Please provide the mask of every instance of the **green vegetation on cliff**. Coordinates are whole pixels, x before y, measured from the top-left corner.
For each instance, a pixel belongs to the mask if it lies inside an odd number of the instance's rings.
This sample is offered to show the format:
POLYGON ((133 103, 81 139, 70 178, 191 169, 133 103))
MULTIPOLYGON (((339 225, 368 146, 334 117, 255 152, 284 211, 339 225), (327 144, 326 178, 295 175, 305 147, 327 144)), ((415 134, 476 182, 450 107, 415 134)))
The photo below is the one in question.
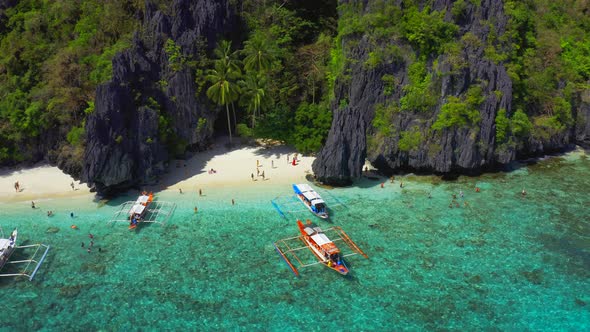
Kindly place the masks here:
MULTIPOLYGON (((491 120, 495 126, 496 144, 514 147, 531 140, 546 140, 571 130, 575 123, 580 94, 590 88, 590 5, 584 0, 504 0, 501 9, 505 19, 479 20, 478 10, 483 4, 477 0, 456 0, 446 8, 432 1, 408 0, 397 1, 277 0, 243 0, 234 8, 245 24, 241 39, 228 42, 232 64, 222 49, 214 54, 186 55, 171 38, 164 47, 169 67, 173 72, 189 68, 195 75, 198 93, 223 106, 230 128, 238 128, 242 135, 281 139, 296 146, 302 152, 316 152, 326 139, 333 113, 355 107, 349 92, 353 74, 374 73, 382 91, 367 112, 374 112, 371 130, 375 140, 393 139, 400 151, 415 151, 422 144, 431 144, 426 136, 446 130, 466 128, 475 132, 486 117, 481 116, 483 104, 491 100, 496 101, 496 118, 491 120), (487 89, 487 79, 472 79, 474 56, 496 65, 508 74, 512 96, 500 103, 503 97, 498 88, 487 89), (418 122, 407 121, 399 128, 393 125, 394 117, 411 116, 418 122)), ((81 151, 84 144, 84 120, 92 111, 96 87, 112 78, 112 57, 129 46, 132 33, 141 29, 140 17, 145 5, 144 0, 123 0, 47 1, 23 0, 0 12, 0 164, 37 160, 49 153, 58 154, 63 149, 81 151)), ((177 142, 168 119, 161 115, 159 135, 182 153, 187 142, 177 142)), ((172 1, 157 0, 158 4, 170 15, 172 1)), ((162 79, 157 85, 164 91, 168 82, 162 79)), ((205 52, 205 40, 198 50, 205 52)))
POLYGON ((83 142, 83 124, 86 108, 93 102, 95 86, 111 78, 111 59, 119 51, 127 47, 130 34, 136 26, 133 14, 142 6, 140 1, 105 0, 101 1, 71 1, 67 0, 49 1, 21 0, 14 7, 3 10, 0 26, 0 164, 24 161, 34 161, 45 152, 69 144, 80 149, 83 142))

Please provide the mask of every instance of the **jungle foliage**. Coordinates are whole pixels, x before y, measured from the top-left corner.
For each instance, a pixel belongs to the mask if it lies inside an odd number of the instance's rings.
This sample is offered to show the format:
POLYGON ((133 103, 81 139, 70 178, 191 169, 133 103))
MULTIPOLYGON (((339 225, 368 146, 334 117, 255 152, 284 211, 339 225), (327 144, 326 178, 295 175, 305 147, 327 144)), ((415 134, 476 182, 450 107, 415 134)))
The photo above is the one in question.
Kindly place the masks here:
MULTIPOLYGON (((454 96, 441 97, 438 84, 442 75, 454 75, 466 66, 464 51, 484 46, 484 58, 506 67, 512 83, 512 109, 499 110, 496 120, 497 143, 512 143, 536 137, 545 138, 568 130, 573 126, 577 95, 590 87, 590 4, 584 0, 503 0, 503 9, 508 18, 505 32, 497 35, 493 19, 487 22, 490 32, 484 40, 460 28, 469 13, 481 5, 480 0, 456 0, 447 12, 434 10, 431 1, 404 0, 396 2, 387 0, 357 1, 318 0, 281 1, 277 0, 243 0, 237 8, 246 28, 242 39, 228 44, 232 63, 228 63, 224 52, 191 57, 200 61, 194 63, 184 58, 179 47, 170 39, 164 47, 172 71, 189 67, 194 71, 199 92, 223 107, 230 128, 239 128, 239 133, 254 137, 276 138, 292 144, 303 152, 316 152, 326 138, 332 113, 348 107, 348 99, 335 100, 334 88, 351 80, 351 65, 359 63, 367 70, 378 70, 387 64, 406 68, 407 77, 397 77, 388 72, 381 76, 386 102, 376 107, 373 128, 383 137, 399 137, 400 149, 412 151, 424 137, 415 129, 395 129, 390 118, 397 112, 417 112, 423 120, 441 110, 431 129, 476 127, 479 121, 479 106, 483 97, 482 82, 472 83, 454 96), (369 45, 364 59, 356 59, 353 51, 361 38, 369 45), (443 65, 451 69, 441 73, 443 65)), ((95 87, 111 78, 113 56, 130 45, 131 33, 141 28, 139 18, 145 4, 144 0, 21 0, 13 7, 0 11, 0 164, 35 160, 34 151, 58 150, 63 147, 82 149, 84 144, 84 120, 93 111, 95 87)), ((163 116, 160 135, 172 130, 163 116)), ((170 1, 158 0, 164 9, 170 1)), ((165 88, 167 81, 160 81, 161 88, 165 88)))
POLYGON ((116 53, 129 45, 130 33, 137 27, 133 14, 144 5, 142 0, 112 0, 90 1, 57 0, 53 1, 21 0, 13 7, 0 11, 0 164, 34 160, 34 153, 42 145, 51 150, 67 144, 79 149, 83 145, 85 112, 93 103, 95 89, 97 85, 110 79, 112 70, 111 60, 116 53))

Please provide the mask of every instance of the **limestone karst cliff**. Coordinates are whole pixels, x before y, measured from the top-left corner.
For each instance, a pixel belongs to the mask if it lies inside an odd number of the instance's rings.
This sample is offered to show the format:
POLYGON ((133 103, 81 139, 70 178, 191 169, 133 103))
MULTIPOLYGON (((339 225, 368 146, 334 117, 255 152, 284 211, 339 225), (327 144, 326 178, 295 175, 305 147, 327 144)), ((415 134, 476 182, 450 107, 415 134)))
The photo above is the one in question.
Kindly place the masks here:
POLYGON ((590 134, 588 116, 588 88, 579 83, 584 77, 562 74, 568 66, 563 39, 549 39, 543 31, 555 32, 566 27, 545 27, 540 25, 544 18, 535 17, 536 11, 519 2, 486 0, 476 1, 372 1, 341 0, 338 43, 342 66, 335 87, 335 101, 332 105, 334 116, 329 136, 313 165, 313 171, 319 180, 329 184, 346 185, 359 176, 366 157, 374 166, 386 173, 403 170, 443 173, 476 173, 511 161, 517 158, 564 150, 575 143, 587 146, 590 134))
POLYGON ((217 116, 216 111, 197 98, 194 72, 182 66, 171 68, 165 48, 168 40, 172 40, 186 58, 196 60, 194 56, 212 49, 218 38, 229 35, 237 26, 236 19, 228 0, 201 0, 197 1, 175 0, 164 12, 148 2, 146 6, 141 29, 135 33, 131 48, 117 55, 113 60, 113 77, 111 81, 98 87, 96 92, 95 111, 87 118, 86 129, 87 135, 82 180, 88 183, 101 194, 107 194, 150 182, 164 171, 166 162, 173 156, 175 147, 180 146, 196 150, 203 148, 213 133, 213 124, 217 116))

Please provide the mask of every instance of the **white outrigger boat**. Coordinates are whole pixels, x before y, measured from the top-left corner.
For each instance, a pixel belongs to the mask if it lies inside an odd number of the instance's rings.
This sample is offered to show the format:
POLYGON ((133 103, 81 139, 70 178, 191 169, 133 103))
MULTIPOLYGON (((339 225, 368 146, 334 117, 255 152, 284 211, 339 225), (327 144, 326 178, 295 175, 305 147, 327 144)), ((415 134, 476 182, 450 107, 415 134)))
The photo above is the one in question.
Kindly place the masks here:
POLYGON ((134 205, 130 208, 129 213, 129 218, 130 222, 129 229, 135 229, 139 222, 143 221, 143 219, 147 211, 148 206, 152 203, 153 199, 153 193, 149 193, 143 192, 141 196, 139 196, 134 205))
POLYGON ((323 219, 327 219, 329 217, 325 201, 321 197, 310 185, 306 184, 293 184, 293 189, 298 199, 315 215, 323 219))
POLYGON ((14 251, 18 233, 17 229, 15 228, 8 239, 2 238, 0 238, 0 270, 1 270, 8 260, 10 256, 14 251))
POLYGON ((11 233, 10 238, 4 238, 3 233, 0 239, 0 271, 7 265, 10 264, 18 265, 16 264, 26 264, 26 266, 19 272, 0 274, 0 277, 9 277, 24 276, 28 277, 30 281, 33 279, 44 260, 50 248, 50 246, 43 244, 37 244, 21 246, 16 245, 18 233, 16 227, 11 233), (10 261, 10 257, 16 249, 26 249, 29 248, 33 248, 34 250, 33 254, 26 259, 10 261), (35 259, 41 248, 45 249, 40 259, 35 261, 35 259), (29 268, 34 263, 34 267, 31 273, 29 273, 29 268))
POLYGON ((129 229, 139 229, 138 224, 149 223, 154 223, 165 224, 170 218, 176 207, 176 203, 155 200, 154 193, 143 191, 135 201, 128 201, 120 205, 118 209, 107 223, 121 222, 125 222, 129 224, 129 229))

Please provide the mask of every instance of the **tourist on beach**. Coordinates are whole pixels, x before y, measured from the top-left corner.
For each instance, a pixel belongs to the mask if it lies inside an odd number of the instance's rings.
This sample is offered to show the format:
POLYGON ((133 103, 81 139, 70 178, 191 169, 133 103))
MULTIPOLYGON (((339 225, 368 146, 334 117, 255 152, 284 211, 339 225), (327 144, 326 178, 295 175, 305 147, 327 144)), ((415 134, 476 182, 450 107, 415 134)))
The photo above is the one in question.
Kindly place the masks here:
POLYGON ((198 211, 198 209, 195 205, 194 210, 195 215, 198 211))
POLYGON ((260 171, 257 167, 257 176, 260 176, 260 171))
POLYGON ((390 179, 390 182, 393 183, 394 183, 395 176, 394 178, 393 174, 390 179))
POLYGON ((274 160, 271 160, 271 168, 274 168, 274 160))
POLYGON ((16 183, 15 181, 14 187, 16 192, 19 192, 20 186, 18 180, 16 183))
POLYGON ((380 187, 381 185, 381 188, 384 188, 384 183, 381 183, 380 187))
POLYGON ((259 160, 256 160, 256 167, 259 167, 259 160))
POLYGON ((179 188, 179 193, 182 194, 183 193, 181 188, 179 188))
POLYGON ((85 246, 84 242, 82 242, 81 245, 82 248, 86 247, 85 246))
POLYGON ((464 191, 460 190, 460 197, 463 198, 464 196, 463 192, 464 191))
POLYGON ((291 155, 287 154, 287 161, 289 165, 290 161, 289 158, 290 160, 289 156, 291 155))
POLYGON ((202 191, 203 190, 199 189, 199 196, 202 196, 202 191))
POLYGON ((476 186, 475 190, 477 194, 478 193, 480 192, 480 188, 476 186))
POLYGON ((74 218, 74 214, 72 211, 70 214, 71 218, 74 218))
POLYGON ((253 182, 254 180, 254 174, 252 172, 251 176, 253 182))
POLYGON ((94 235, 90 233, 88 235, 90 239, 94 239, 94 235))
POLYGON ((265 174, 263 170, 261 177, 262 175, 263 180, 265 180, 265 174))
POLYGON ((89 249, 88 247, 87 252, 90 253, 91 251, 90 247, 89 249))
POLYGON ((403 188, 403 181, 400 181, 400 188, 403 188))
POLYGON ((235 205, 235 202, 233 198, 232 199, 231 201, 232 205, 235 205))
POLYGON ((36 208, 35 205, 34 201, 31 202, 31 206, 34 210, 36 208))
POLYGON ((521 194, 523 197, 527 195, 527 193, 523 187, 522 193, 521 191, 521 194))
POLYGON ((76 190, 74 188, 74 182, 71 182, 70 186, 71 185, 72 190, 76 190))

